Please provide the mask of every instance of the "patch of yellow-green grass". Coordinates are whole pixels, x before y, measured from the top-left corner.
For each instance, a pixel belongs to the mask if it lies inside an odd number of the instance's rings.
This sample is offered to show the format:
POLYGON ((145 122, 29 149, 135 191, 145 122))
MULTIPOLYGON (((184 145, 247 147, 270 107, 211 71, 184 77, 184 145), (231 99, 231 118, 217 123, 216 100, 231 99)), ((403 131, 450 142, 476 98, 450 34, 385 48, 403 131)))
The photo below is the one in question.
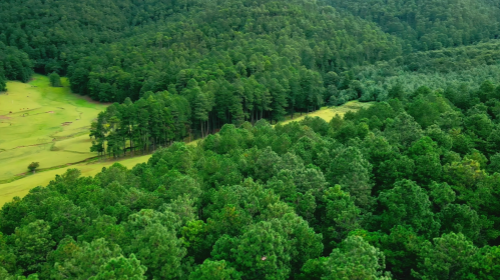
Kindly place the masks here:
POLYGON ((355 101, 351 101, 344 104, 340 106, 328 107, 324 107, 317 111, 312 112, 301 116, 297 113, 293 119, 289 119, 279 123, 286 124, 293 121, 299 121, 303 119, 307 116, 312 117, 319 117, 323 119, 328 122, 337 114, 342 116, 349 111, 356 111, 362 108, 366 108, 372 105, 374 102, 368 102, 364 103, 356 100, 355 101))
POLYGON ((83 135, 81 136, 67 139, 56 142, 34 146, 7 150, 0 153, 0 161, 3 166, 0 173, 0 181, 6 180, 27 172, 28 171, 27 167, 31 162, 36 161, 40 163, 40 169, 45 169, 70 163, 80 162, 86 159, 97 156, 89 151, 91 143, 90 139, 88 135, 83 135))
POLYGON ((191 146, 195 147, 199 144, 201 140, 204 140, 200 138, 201 139, 194 140, 186 144, 187 146, 191 146))
POLYGON ((81 153, 90 154, 95 157, 96 153, 90 153, 89 148, 92 144, 92 141, 88 135, 88 130, 85 134, 71 138, 69 138, 58 141, 53 145, 52 150, 55 151, 64 151, 68 152, 81 153))
POLYGON ((108 167, 117 162, 129 168, 131 168, 140 163, 147 162, 151 155, 145 155, 114 161, 109 161, 77 164, 59 169, 35 173, 18 180, 4 184, 0 184, 0 206, 12 200, 16 196, 22 197, 28 194, 29 190, 38 186, 45 186, 58 175, 65 173, 68 168, 76 168, 80 170, 83 176, 93 176, 100 172, 103 167, 108 167))
POLYGON ((35 161, 40 163, 40 169, 44 169, 62 165, 65 164, 79 162, 91 157, 95 156, 95 153, 85 152, 87 153, 79 152, 73 152, 64 150, 56 151, 52 151, 52 144, 46 144, 42 145, 4 151, 0 153, 0 161, 2 164, 0 175, 0 181, 7 180, 17 175, 28 172, 27 168, 30 163, 35 161))
POLYGON ((37 75, 27 84, 10 80, 7 84, 7 92, 0 94, 0 162, 2 166, 0 170, 0 181, 16 178, 16 175, 27 172, 27 167, 32 161, 40 162, 40 168, 44 169, 82 161, 96 155, 90 152, 91 141, 88 136, 91 121, 96 118, 98 113, 106 109, 106 105, 97 103, 70 92, 69 85, 67 79, 62 78, 63 87, 50 87, 48 77, 37 75))
POLYGON ((40 75, 35 75, 33 80, 27 84, 11 81, 7 83, 7 92, 0 95, 0 122, 3 122, 0 138, 0 148, 7 149, 49 142, 53 139, 62 136, 68 136, 83 132, 88 129, 92 120, 96 118, 97 114, 105 109, 106 105, 90 101, 80 96, 71 93, 66 79, 62 79, 64 87, 50 87, 48 78, 40 75))

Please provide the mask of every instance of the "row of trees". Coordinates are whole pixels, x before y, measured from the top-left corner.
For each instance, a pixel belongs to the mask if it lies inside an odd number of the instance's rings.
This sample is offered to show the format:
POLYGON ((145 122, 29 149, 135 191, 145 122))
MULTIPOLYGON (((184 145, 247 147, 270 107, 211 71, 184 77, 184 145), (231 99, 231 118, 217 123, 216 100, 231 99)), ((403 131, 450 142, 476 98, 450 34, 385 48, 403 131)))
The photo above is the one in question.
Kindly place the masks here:
POLYGON ((93 139, 91 150, 101 155, 109 154, 110 156, 117 157, 125 155, 128 149, 133 156, 135 151, 144 152, 149 152, 162 146, 166 146, 170 144, 174 141, 179 141, 188 135, 189 131, 191 114, 189 105, 186 99, 181 96, 176 95, 172 95, 167 92, 161 92, 154 95, 150 94, 134 103, 127 99, 122 105, 114 104, 108 107, 105 112, 99 114, 96 122, 92 123, 90 135, 93 139))
MULTIPOLYGON (((283 104, 304 104, 308 102, 304 98, 306 93, 302 91, 295 95, 290 91, 280 91, 282 96, 266 91, 264 86, 254 79, 243 79, 244 83, 239 89, 226 84, 222 86, 215 81, 197 83, 195 79, 191 79, 180 95, 173 86, 170 91, 159 92, 155 94, 148 92, 139 100, 140 104, 154 104, 147 107, 140 123, 138 109, 129 109, 117 110, 118 107, 128 108, 145 107, 141 105, 131 106, 132 102, 128 98, 125 105, 116 104, 108 108, 93 126, 91 134, 95 141, 93 150, 102 153, 106 152, 111 156, 121 156, 127 148, 146 152, 159 145, 164 145, 173 140, 181 140, 188 136, 193 137, 203 137, 218 130, 224 123, 232 123, 239 125, 246 121, 253 123, 262 118, 273 120, 281 120, 286 115, 301 110, 292 108, 286 109, 283 104), (176 129, 169 128, 170 120, 159 125, 157 114, 152 114, 156 110, 178 112, 176 129), (129 132, 129 127, 139 126, 148 128, 139 133, 137 129, 136 134, 129 132), (180 103, 164 102, 165 96, 178 99, 180 103), (118 141, 121 148, 117 150, 117 145, 106 145, 110 138, 112 143, 118 141), (234 90, 241 90, 244 94, 235 96, 230 93, 234 90), (167 140, 152 135, 174 135, 167 140), (142 142, 138 138, 149 139, 137 146, 130 144, 142 142), (169 132, 152 132, 156 129, 169 132), (126 114, 133 114, 130 121, 126 114), (175 107, 182 103, 182 108, 175 107)), ((409 93, 408 89, 417 88, 415 92, 431 91, 426 87, 417 86, 429 81, 416 74, 410 74, 386 78, 378 86, 370 79, 380 74, 370 74, 357 80, 352 80, 349 71, 341 77, 330 71, 324 80, 332 94, 327 105, 340 105, 352 99, 359 99, 363 101, 384 101, 394 98, 404 99, 415 97, 414 93, 409 93), (410 81, 406 80, 410 76, 410 81)), ((482 102, 491 107, 490 114, 495 118, 500 94, 500 87, 487 80, 481 83, 475 84, 482 78, 490 76, 492 69, 483 73, 470 73, 461 77, 459 72, 444 75, 454 75, 464 80, 445 79, 449 76, 440 77, 429 73, 436 80, 429 80, 432 87, 445 87, 438 92, 450 100, 459 108, 465 110, 482 102), (473 78, 470 74, 475 74, 473 78)), ((271 81, 275 87, 280 88, 282 83, 287 84, 288 80, 276 80, 271 81)), ((320 97, 312 95, 320 103, 320 97)), ((372 71, 365 68, 362 73, 372 71)))
MULTIPOLYGON (((376 103, 368 108, 338 116, 327 122, 319 118, 306 118, 299 122, 272 126, 265 120, 243 123, 239 126, 225 124, 218 133, 209 135, 196 147, 177 142, 156 151, 147 163, 140 164, 129 170, 117 163, 93 177, 80 177, 79 170, 71 170, 53 180, 47 187, 34 189, 25 197, 5 204, 0 211, 0 275, 6 279, 124 279, 344 279, 495 279, 499 277, 500 199, 498 189, 500 182, 500 104, 497 87, 487 80, 464 102, 451 91, 432 90, 426 87, 407 92, 402 86, 391 89, 388 101, 376 103)), ((146 95, 138 101, 112 106, 98 117, 108 121, 100 123, 108 137, 108 146, 117 145, 112 138, 120 138, 118 148, 122 151, 129 145, 147 150, 149 145, 166 145, 182 132, 171 133, 183 126, 167 108, 189 109, 187 100, 166 92, 146 95)))

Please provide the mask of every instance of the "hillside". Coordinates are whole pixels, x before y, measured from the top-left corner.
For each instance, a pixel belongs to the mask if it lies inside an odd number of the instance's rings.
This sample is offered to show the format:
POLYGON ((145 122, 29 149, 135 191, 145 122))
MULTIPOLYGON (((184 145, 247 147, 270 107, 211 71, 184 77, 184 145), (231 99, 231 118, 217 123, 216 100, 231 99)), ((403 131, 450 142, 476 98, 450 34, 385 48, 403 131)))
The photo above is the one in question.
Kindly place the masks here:
POLYGON ((367 279, 456 280, 500 279, 500 40, 500 8, 496 0, 321 0, 219 0, 209 1, 187 0, 87 0, 9 0, 0 2, 0 99, 22 104, 20 112, 6 113, 9 104, 0 104, 0 151, 1 177, 38 158, 54 164, 64 159, 63 154, 78 157, 96 156, 101 160, 40 172, 0 186, 0 202, 7 200, 0 210, 0 280, 38 279, 307 280, 367 279), (44 91, 29 90, 41 77, 34 73, 49 74, 44 91), (40 105, 35 118, 26 117, 23 109, 40 105), (55 141, 27 148, 38 137, 55 141), (79 106, 89 104, 83 116, 79 106), (74 98, 62 99, 62 92, 74 98))
POLYGON ((2 131, 0 138, 0 161, 3 165, 0 174, 0 183, 4 183, 23 176, 27 171, 27 166, 34 161, 41 162, 41 170, 78 162, 95 156, 90 150, 91 142, 88 136, 89 125, 106 106, 92 102, 69 92, 66 81, 62 80, 66 87, 50 87, 48 78, 37 74, 29 84, 25 84, 18 82, 8 82, 9 92, 5 94, 0 94, 0 127, 2 131))
POLYGON ((406 49, 419 51, 434 50, 450 47, 473 44, 488 39, 498 38, 500 31, 498 16, 500 12, 498 2, 487 0, 399 0, 393 1, 371 0, 354 0, 350 1, 336 0, 325 0, 328 4, 351 13, 360 17, 376 23, 383 31, 401 38, 406 42, 406 49))

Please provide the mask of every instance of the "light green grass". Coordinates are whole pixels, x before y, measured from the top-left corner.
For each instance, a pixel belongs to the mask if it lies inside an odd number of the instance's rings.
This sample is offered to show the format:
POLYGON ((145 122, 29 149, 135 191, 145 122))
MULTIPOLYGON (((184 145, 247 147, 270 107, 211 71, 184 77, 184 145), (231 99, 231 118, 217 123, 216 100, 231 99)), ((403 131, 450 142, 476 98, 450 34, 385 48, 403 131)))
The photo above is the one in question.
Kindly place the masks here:
POLYGON ((0 181, 8 180, 27 172, 27 166, 34 161, 40 162, 40 169, 51 168, 69 163, 79 162, 96 155, 89 150, 91 144, 88 134, 91 121, 96 118, 98 113, 105 109, 106 105, 93 102, 70 92, 68 82, 64 77, 62 81, 64 86, 56 88, 50 87, 48 78, 40 75, 35 75, 32 81, 26 84, 13 81, 7 83, 7 93, 0 94, 0 162, 3 166, 0 170, 0 181), (69 125, 61 125, 66 122, 69 125))
MULTIPOLYGON (((58 151, 51 151, 52 144, 41 145, 32 147, 28 147, 20 149, 8 150, 0 153, 0 161, 3 166, 0 173, 0 180, 8 180, 16 176, 29 172, 27 167, 31 162, 36 161, 40 163, 40 168, 45 169, 70 163, 76 163, 95 156, 97 155, 95 153, 85 152, 87 153, 79 152, 73 152, 64 150, 58 151)), ((88 151, 89 145, 85 145, 88 151)))
POLYGON ((110 160, 79 163, 97 155, 89 151, 91 144, 88 134, 90 124, 107 105, 94 102, 70 92, 67 79, 62 79, 64 87, 58 88, 50 87, 47 76, 35 75, 33 80, 27 84, 11 81, 7 83, 8 94, 0 94, 0 163, 2 167, 0 171, 0 181, 11 181, 0 185, 0 206, 9 201, 16 196, 23 197, 33 188, 37 186, 45 186, 59 174, 63 174, 69 168, 77 168, 81 170, 83 176, 93 176, 100 172, 103 167, 109 167, 117 161, 129 168, 148 160, 152 155, 139 156, 115 161, 110 160), (34 174, 28 173, 27 166, 34 161, 39 161, 41 171, 34 174), (61 125, 70 121, 69 125, 61 125))
POLYGON ((22 197, 28 194, 29 190, 38 186, 45 186, 56 177, 54 176, 62 174, 69 168, 76 168, 81 170, 83 176, 93 176, 100 172, 103 167, 108 167, 117 162, 129 168, 131 168, 140 163, 146 162, 152 155, 145 155, 136 157, 124 159, 117 161, 96 162, 88 164, 86 163, 77 164, 59 169, 42 172, 40 172, 12 182, 4 184, 0 184, 0 207, 7 202, 11 201, 16 196, 22 197))
POLYGON ((91 145, 91 140, 89 136, 88 135, 88 130, 87 133, 83 135, 61 140, 56 142, 53 147, 52 150, 78 153, 86 153, 91 155, 95 157, 96 153, 91 153, 89 152, 89 148, 91 145))
POLYGON ((303 120, 306 116, 313 117, 319 117, 323 119, 328 122, 337 114, 342 116, 349 111, 356 111, 362 108, 366 108, 372 105, 374 102, 368 102, 364 103, 356 100, 355 101, 351 101, 344 104, 340 106, 328 107, 324 107, 317 111, 312 112, 307 114, 302 114, 302 116, 295 114, 294 118, 290 119, 280 122, 282 124, 286 124, 293 121, 298 121, 303 120))

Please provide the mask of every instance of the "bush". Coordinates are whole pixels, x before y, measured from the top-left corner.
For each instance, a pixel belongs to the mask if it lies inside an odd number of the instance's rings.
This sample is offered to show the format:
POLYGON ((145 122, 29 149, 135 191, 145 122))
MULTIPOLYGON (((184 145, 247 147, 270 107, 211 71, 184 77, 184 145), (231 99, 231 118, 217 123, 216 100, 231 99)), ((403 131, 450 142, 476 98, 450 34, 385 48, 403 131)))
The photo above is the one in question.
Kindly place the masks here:
POLYGON ((32 162, 28 167, 28 169, 34 173, 35 171, 39 166, 39 162, 32 162))

